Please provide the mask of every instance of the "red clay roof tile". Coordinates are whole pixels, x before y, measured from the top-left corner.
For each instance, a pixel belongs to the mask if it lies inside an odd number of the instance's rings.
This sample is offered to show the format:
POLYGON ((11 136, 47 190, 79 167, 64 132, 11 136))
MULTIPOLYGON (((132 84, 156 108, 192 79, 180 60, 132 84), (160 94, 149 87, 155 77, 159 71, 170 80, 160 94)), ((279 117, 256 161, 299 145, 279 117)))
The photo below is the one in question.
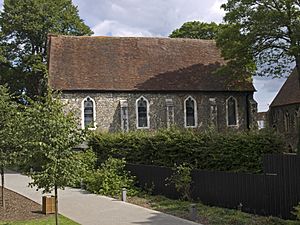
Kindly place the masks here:
POLYGON ((89 37, 59 36, 50 36, 49 73, 49 86, 56 90, 90 90, 113 91, 255 91, 251 82, 226 82, 227 77, 214 74, 215 70, 225 63, 218 50, 214 41, 208 40, 157 38, 123 37, 89 37))

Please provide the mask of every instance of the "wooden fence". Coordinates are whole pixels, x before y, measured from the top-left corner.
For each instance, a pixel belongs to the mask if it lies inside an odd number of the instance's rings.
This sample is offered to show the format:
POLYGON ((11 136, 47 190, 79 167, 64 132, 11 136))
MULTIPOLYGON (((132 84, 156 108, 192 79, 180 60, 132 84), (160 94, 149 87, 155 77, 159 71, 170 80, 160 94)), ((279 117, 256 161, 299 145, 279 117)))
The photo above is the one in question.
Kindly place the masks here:
MULTIPOLYGON (((236 208, 242 205, 242 211, 262 215, 270 215, 280 217, 285 219, 294 217, 291 212, 296 205, 300 202, 300 155, 284 155, 274 154, 265 156, 263 162, 264 174, 253 174, 196 170, 192 171, 192 175, 191 196, 194 200, 198 200, 208 205, 225 207, 230 208, 236 208)), ((131 174, 136 176, 141 187, 151 189, 156 194, 164 195, 171 198, 179 198, 179 194, 175 189, 174 185, 167 185, 166 179, 170 177, 173 172, 171 168, 153 166, 128 164, 127 167, 131 174)))

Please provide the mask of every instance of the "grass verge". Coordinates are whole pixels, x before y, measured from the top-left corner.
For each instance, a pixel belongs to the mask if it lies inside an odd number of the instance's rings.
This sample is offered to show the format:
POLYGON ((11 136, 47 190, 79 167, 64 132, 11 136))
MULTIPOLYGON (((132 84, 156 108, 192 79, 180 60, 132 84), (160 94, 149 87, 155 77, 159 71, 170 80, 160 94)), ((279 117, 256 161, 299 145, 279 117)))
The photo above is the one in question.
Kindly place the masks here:
MULTIPOLYGON (((49 216, 49 217, 41 219, 30 220, 22 221, 13 221, 1 222, 0 220, 0 225, 38 225, 51 225, 55 224, 55 217, 53 216, 49 216)), ((79 224, 65 217, 60 215, 59 218, 59 224, 62 225, 79 225, 79 224)))
MULTIPOLYGON (((267 217, 259 216, 242 212, 241 211, 223 208, 207 206, 200 203, 196 203, 198 217, 196 222, 198 222, 204 225, 300 225, 300 221, 283 220, 275 217, 267 217)), ((190 218, 189 212, 190 202, 186 201, 176 200, 172 200, 162 196, 142 195, 138 197, 132 197, 128 198, 128 202, 148 208, 163 212, 169 214, 186 219, 190 218)))

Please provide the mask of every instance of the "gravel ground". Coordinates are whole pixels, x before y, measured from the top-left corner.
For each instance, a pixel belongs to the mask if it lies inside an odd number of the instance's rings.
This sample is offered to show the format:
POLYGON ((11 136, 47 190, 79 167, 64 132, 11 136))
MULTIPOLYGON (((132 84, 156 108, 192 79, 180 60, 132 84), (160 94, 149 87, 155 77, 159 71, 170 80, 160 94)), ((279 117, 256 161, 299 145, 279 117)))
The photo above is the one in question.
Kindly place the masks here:
POLYGON ((5 189, 5 196, 6 208, 5 210, 2 206, 2 191, 0 187, 0 221, 8 221, 23 220, 36 219, 46 217, 46 215, 42 214, 41 211, 41 205, 38 204, 19 194, 7 189, 5 189))

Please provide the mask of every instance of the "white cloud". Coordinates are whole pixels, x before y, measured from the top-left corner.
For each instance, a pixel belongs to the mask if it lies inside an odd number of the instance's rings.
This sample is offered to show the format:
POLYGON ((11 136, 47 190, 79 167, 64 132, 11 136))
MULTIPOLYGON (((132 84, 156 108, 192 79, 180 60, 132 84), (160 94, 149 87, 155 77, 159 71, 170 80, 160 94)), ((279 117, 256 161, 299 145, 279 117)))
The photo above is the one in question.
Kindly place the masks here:
POLYGON ((167 36, 175 29, 180 27, 185 21, 199 20, 207 22, 215 21, 220 22, 222 21, 223 13, 220 9, 220 6, 225 0, 216 0, 212 1, 202 0, 150 0, 104 0, 100 1, 92 0, 73 0, 74 4, 78 5, 81 15, 92 28, 96 35, 105 35, 110 34, 114 36, 167 36), (109 32, 108 29, 108 23, 109 25, 109 32))
POLYGON ((152 36, 152 35, 149 31, 129 26, 127 26, 123 24, 121 24, 117 21, 108 20, 104 20, 103 22, 93 27, 93 29, 94 33, 99 34, 110 36, 112 35, 115 36, 137 36, 141 37, 146 36, 152 36))

